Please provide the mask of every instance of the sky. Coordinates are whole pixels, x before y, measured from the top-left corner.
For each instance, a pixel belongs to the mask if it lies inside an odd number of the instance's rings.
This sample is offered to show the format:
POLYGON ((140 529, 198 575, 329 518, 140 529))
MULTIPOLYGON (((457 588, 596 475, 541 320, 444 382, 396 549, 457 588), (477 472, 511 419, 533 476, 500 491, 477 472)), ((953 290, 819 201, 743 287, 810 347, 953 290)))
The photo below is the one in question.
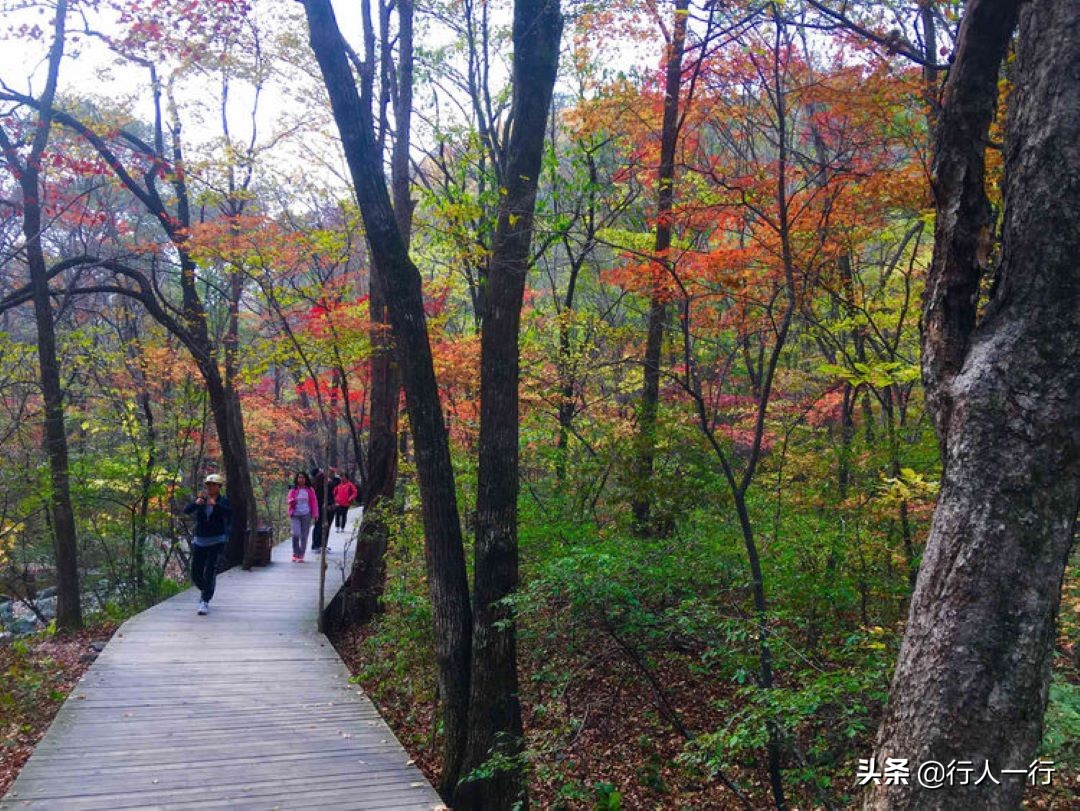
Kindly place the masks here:
MULTIPOLYGON (((316 83, 279 61, 275 68, 289 73, 275 75, 261 91, 255 114, 255 94, 249 82, 235 81, 230 84, 227 109, 230 133, 235 143, 247 146, 255 126, 258 141, 267 149, 267 156, 284 176, 304 165, 309 178, 314 167, 325 183, 337 185, 336 176, 344 171, 332 138, 320 139, 309 133, 301 148, 282 137, 307 118, 311 128, 324 128, 330 122, 312 120, 310 110, 318 107, 316 83), (326 165, 313 167, 315 148, 326 165)), ((89 97, 147 122, 154 120, 149 70, 122 61, 99 40, 78 33, 84 24, 81 15, 69 13, 67 42, 59 80, 59 95, 89 97)), ((14 4, 0 1, 0 33, 3 37, 0 81, 18 91, 36 93, 45 85, 47 53, 52 33, 52 14, 42 9, 13 9, 14 4), (36 38, 18 34, 38 27, 44 34, 36 38)), ((198 76, 186 75, 176 84, 177 101, 183 108, 183 139, 195 157, 202 147, 221 140, 221 77, 210 73, 198 76)), ((299 3, 262 0, 256 4, 256 14, 264 23, 280 15, 280 9, 303 18, 299 3)), ((343 29, 360 30, 359 15, 350 12, 358 3, 335 2, 341 8, 343 29)), ((101 13, 89 24, 111 36, 118 31, 101 13)), ((293 47, 300 51, 308 46, 298 30, 293 47)))
MULTIPOLYGON (((275 65, 280 72, 262 91, 253 117, 254 94, 250 84, 237 81, 230 86, 228 108, 229 130, 235 144, 248 145, 254 125, 258 142, 266 148, 261 168, 273 170, 282 180, 301 181, 347 193, 347 174, 319 78, 289 65, 285 59, 275 65)), ((69 13, 68 39, 60 76, 60 94, 96 99, 104 106, 128 110, 131 116, 147 122, 154 120, 148 70, 120 62, 101 40, 78 34, 84 23, 80 14, 69 13)), ((0 0, 0 33, 3 37, 0 80, 17 90, 37 92, 44 85, 47 49, 51 38, 52 15, 42 7, 12 10, 21 0, 0 0), (41 28, 45 34, 36 40, 17 35, 20 27, 41 28)), ((184 75, 175 92, 183 110, 184 138, 191 158, 221 140, 221 77, 208 73, 198 76, 184 75)), ((255 15, 266 26, 287 36, 289 53, 301 60, 310 59, 301 4, 287 0, 255 0, 255 15)), ((357 51, 362 51, 360 4, 355 0, 332 0, 344 35, 357 51)), ((417 30, 417 41, 430 49, 449 42, 451 34, 429 21, 417 30)), ((415 105, 429 105, 436 87, 420 82, 415 91, 415 105)), ((89 21, 93 27, 113 36, 118 28, 109 24, 103 12, 89 21)), ((421 115, 414 118, 414 143, 423 146, 424 132, 421 115)), ((616 59, 632 60, 629 50, 616 59)), ((277 53, 276 47, 266 47, 266 53, 277 53)), ((451 108, 443 104, 443 114, 451 108)))

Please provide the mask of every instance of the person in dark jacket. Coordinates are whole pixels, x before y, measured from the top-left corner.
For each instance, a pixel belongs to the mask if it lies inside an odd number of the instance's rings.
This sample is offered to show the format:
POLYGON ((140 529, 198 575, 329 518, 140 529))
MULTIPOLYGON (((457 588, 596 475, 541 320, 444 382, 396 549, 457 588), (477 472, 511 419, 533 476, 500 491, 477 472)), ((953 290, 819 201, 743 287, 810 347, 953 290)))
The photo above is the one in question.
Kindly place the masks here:
POLYGON ((323 508, 319 510, 316 516, 313 520, 311 548, 313 552, 317 551, 322 547, 324 518, 326 514, 325 503, 328 499, 330 494, 326 492, 326 475, 317 465, 311 469, 310 477, 313 488, 323 508))
MULTIPOLYGON (((334 493, 337 487, 343 480, 335 468, 331 467, 329 470, 328 478, 325 484, 325 519, 327 523, 326 534, 327 543, 325 552, 329 553, 332 551, 329 544, 329 531, 334 522, 337 510, 336 503, 334 499, 334 493)), ((324 491, 320 490, 320 496, 324 491)))
POLYGON ((220 494, 224 478, 217 474, 209 474, 204 481, 205 489, 183 509, 186 514, 195 516, 196 526, 192 547, 192 579, 196 587, 200 589, 200 601, 196 612, 201 615, 206 615, 215 590, 217 561, 227 542, 231 527, 232 509, 227 497, 220 494))

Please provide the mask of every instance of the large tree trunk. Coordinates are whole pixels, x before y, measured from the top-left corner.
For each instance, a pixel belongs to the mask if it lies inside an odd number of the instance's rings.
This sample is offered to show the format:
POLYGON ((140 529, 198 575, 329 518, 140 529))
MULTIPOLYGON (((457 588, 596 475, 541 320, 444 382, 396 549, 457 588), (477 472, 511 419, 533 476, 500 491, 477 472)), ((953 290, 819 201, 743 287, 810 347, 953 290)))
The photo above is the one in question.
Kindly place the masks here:
POLYGON ((1062 578, 1080 503, 1080 279, 1076 258, 1080 243, 1080 156, 1076 136, 1080 129, 1080 0, 1037 0, 1023 5, 1015 80, 1006 135, 1004 240, 995 293, 980 324, 975 325, 981 227, 981 161, 963 150, 982 150, 996 94, 998 72, 1020 3, 970 0, 962 26, 956 58, 945 93, 936 168, 939 220, 925 312, 924 365, 944 452, 945 474, 878 743, 877 758, 907 758, 913 769, 909 785, 873 786, 864 801, 871 808, 1018 808, 1026 775, 999 775, 1000 769, 1027 769, 1040 742, 1062 578), (931 760, 947 764, 954 759, 989 763, 1000 781, 924 790, 915 778, 915 765, 931 760))
POLYGON ((516 628, 512 610, 504 601, 518 589, 518 549, 517 516, 519 436, 519 334, 521 307, 530 260, 533 217, 549 108, 557 71, 562 24, 558 0, 515 0, 513 29, 513 93, 511 131, 502 170, 501 202, 488 273, 481 334, 481 401, 473 605, 473 648, 468 739, 464 782, 455 795, 456 807, 482 809, 510 808, 517 801, 527 802, 521 763, 494 770, 490 777, 479 779, 469 774, 494 756, 518 759, 524 746, 516 663, 516 628))
POLYGON ((233 510, 233 523, 227 553, 227 560, 230 566, 240 562, 245 570, 254 564, 254 545, 251 531, 255 528, 257 521, 257 505, 249 465, 241 404, 238 392, 229 386, 225 392, 225 406, 223 411, 212 404, 216 426, 222 447, 228 494, 233 510))
POLYGON ((667 310, 662 273, 672 234, 671 219, 674 199, 675 157, 679 126, 679 100, 682 81, 682 62, 685 42, 689 0, 676 0, 672 37, 668 44, 657 195, 657 219, 654 248, 661 266, 650 302, 636 453, 636 473, 632 485, 635 489, 632 505, 635 531, 642 536, 651 533, 652 481, 655 452, 655 437, 659 399, 660 363, 667 310))
POLYGON ((225 466, 228 492, 233 512, 233 524, 229 543, 226 549, 226 558, 229 565, 242 564, 243 568, 250 569, 254 563, 254 537, 249 531, 257 526, 257 504, 251 479, 244 429, 242 407, 237 386, 239 363, 239 318, 240 304, 243 293, 243 275, 236 268, 229 273, 229 291, 227 329, 222 342, 224 353, 224 387, 221 395, 210 397, 225 466))
POLYGON ((425 531, 428 584, 433 607, 440 694, 443 700, 444 758, 441 790, 449 795, 458 781, 466 739, 471 645, 471 618, 465 562, 448 437, 441 411, 423 305, 420 274, 408 256, 386 188, 381 159, 375 143, 371 111, 361 102, 329 0, 304 0, 311 43, 327 87, 367 233, 373 262, 386 282, 387 305, 402 374, 410 425, 414 438, 425 531))

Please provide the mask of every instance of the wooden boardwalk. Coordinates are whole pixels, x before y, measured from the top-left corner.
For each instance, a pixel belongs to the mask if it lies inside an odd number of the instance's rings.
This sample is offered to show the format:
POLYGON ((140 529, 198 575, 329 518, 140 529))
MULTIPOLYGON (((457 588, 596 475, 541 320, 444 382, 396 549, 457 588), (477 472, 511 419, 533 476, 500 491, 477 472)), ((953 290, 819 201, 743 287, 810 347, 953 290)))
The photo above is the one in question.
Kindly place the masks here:
MULTIPOLYGON (((273 564, 247 572, 233 569, 219 577, 209 616, 196 615, 197 592, 192 588, 125 622, 72 693, 7 795, 0 802, 0 809, 240 808, 251 809, 441 809, 440 799, 358 687, 349 684, 347 670, 328 640, 316 631, 318 564, 309 551, 305 564, 293 564, 288 540, 273 550, 273 564)), ((331 531, 327 597, 341 584, 344 537, 331 531)), ((354 509, 349 526, 360 513, 354 509)))

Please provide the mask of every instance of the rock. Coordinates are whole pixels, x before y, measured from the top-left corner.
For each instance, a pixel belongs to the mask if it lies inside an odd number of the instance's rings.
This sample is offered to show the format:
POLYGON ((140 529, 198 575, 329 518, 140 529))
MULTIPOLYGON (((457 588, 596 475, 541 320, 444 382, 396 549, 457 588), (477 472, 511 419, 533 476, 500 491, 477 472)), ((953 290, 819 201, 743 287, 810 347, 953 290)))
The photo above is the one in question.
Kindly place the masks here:
POLYGON ((38 623, 33 619, 24 617, 16 620, 9 625, 9 631, 15 636, 25 636, 35 632, 38 623))
POLYGON ((56 617, 57 609, 57 597, 50 597, 45 599, 41 599, 36 602, 38 609, 46 619, 52 619, 56 617))
POLYGON ((90 643, 90 647, 95 651, 99 653, 104 650, 104 649, 108 643, 108 640, 94 640, 90 643))
POLYGON ((0 647, 4 646, 10 643, 14 638, 14 634, 4 631, 6 632, 0 632, 0 647))
POLYGON ((42 590, 37 593, 37 599, 41 600, 56 596, 57 592, 57 587, 53 586, 42 590))
POLYGON ((83 654, 79 656, 79 661, 85 663, 91 663, 95 661, 97 657, 97 654, 92 652, 88 652, 83 654))

